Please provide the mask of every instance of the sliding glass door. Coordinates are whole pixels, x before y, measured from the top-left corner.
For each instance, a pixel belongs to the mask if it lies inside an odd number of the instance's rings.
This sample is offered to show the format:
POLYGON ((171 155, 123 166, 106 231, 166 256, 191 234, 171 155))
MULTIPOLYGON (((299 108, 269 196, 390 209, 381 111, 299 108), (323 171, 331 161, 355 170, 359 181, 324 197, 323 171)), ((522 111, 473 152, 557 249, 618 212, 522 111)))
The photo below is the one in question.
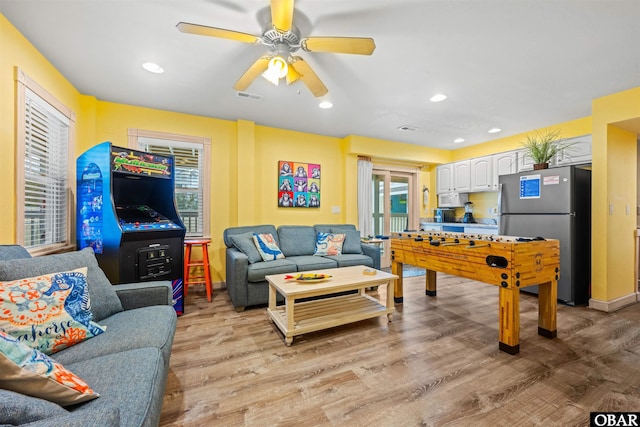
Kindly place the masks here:
MULTIPOLYGON (((396 171, 389 169, 379 169, 374 166, 372 178, 373 210, 373 216, 372 221, 374 236, 389 236, 395 232, 401 232, 408 229, 415 229, 419 223, 415 200, 416 194, 415 185, 417 178, 415 173, 396 171)), ((391 266, 391 260, 389 250, 389 241, 385 240, 381 245, 381 268, 391 266)))

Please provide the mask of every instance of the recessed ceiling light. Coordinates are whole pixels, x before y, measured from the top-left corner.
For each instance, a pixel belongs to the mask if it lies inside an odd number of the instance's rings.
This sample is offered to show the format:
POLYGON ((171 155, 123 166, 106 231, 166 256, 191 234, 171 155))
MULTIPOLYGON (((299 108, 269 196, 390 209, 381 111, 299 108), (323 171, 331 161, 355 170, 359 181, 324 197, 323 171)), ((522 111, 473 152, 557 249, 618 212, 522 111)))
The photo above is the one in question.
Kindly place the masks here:
POLYGON ((488 133, 497 133, 502 131, 502 129, 500 128, 493 128, 489 130, 488 133))
POLYGON ((164 72, 164 69, 156 63, 148 62, 142 65, 143 68, 149 72, 159 74, 164 72))
POLYGON ((320 108, 325 109, 329 109, 333 107, 333 104, 329 101, 322 101, 319 105, 320 108))
POLYGON ((461 143, 465 141, 463 138, 458 138, 453 141, 455 143, 461 143))
POLYGON ((430 99, 431 102, 440 102, 448 98, 447 97, 447 96, 443 94, 437 94, 433 96, 430 99))

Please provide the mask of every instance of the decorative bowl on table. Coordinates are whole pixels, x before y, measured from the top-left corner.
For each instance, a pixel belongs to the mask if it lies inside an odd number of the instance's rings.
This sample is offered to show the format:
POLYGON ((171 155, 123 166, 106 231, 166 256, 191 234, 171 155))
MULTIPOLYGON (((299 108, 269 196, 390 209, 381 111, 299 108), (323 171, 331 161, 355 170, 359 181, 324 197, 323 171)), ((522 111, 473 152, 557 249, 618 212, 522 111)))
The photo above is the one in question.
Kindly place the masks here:
POLYGON ((300 274, 289 275, 285 275, 285 280, 293 280, 299 283, 315 283, 326 280, 333 276, 327 274, 309 273, 298 273, 300 274))

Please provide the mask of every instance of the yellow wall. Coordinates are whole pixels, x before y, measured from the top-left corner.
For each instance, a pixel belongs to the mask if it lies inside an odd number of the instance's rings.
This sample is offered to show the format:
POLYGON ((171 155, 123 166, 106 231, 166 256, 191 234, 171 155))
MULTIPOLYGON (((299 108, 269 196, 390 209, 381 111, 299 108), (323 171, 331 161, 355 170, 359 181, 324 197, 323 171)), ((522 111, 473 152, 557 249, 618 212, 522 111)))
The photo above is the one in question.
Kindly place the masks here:
POLYGON ((637 290, 634 281, 634 231, 636 227, 636 219, 634 213, 637 191, 637 132, 619 127, 618 122, 640 119, 640 87, 597 99, 592 102, 593 124, 593 152, 592 259, 592 298, 599 301, 611 301, 631 295, 637 290), (631 210, 630 214, 625 213, 628 205, 631 210), (612 207, 613 213, 609 214, 612 207))
POLYGON ((76 135, 87 133, 86 118, 80 112, 80 95, 69 83, 15 28, 4 16, 0 13, 0 146, 2 150, 3 164, 0 170, 0 198, 3 202, 4 207, 1 211, 0 218, 0 242, 15 242, 15 209, 8 208, 15 205, 15 159, 16 155, 15 146, 15 93, 16 87, 14 75, 14 69, 17 65, 30 77, 36 81, 59 100, 77 114, 76 121, 76 135))

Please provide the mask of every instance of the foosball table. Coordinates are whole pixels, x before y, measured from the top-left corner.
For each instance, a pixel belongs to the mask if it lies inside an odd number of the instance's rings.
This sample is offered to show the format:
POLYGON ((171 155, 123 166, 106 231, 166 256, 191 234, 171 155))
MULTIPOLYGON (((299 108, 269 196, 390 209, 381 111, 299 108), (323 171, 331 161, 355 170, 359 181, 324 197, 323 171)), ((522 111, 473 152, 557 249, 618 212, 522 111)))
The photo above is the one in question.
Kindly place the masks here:
POLYGON ((519 353, 520 305, 520 289, 537 285, 539 298, 538 334, 550 338, 556 337, 557 285, 559 274, 559 241, 539 238, 522 238, 510 236, 478 235, 459 233, 425 232, 404 232, 392 234, 391 245, 392 273, 399 277, 395 284, 394 299, 396 303, 403 303, 403 264, 409 264, 426 269, 426 296, 436 296, 436 271, 463 277, 494 285, 499 287, 499 349, 512 355, 519 353))

